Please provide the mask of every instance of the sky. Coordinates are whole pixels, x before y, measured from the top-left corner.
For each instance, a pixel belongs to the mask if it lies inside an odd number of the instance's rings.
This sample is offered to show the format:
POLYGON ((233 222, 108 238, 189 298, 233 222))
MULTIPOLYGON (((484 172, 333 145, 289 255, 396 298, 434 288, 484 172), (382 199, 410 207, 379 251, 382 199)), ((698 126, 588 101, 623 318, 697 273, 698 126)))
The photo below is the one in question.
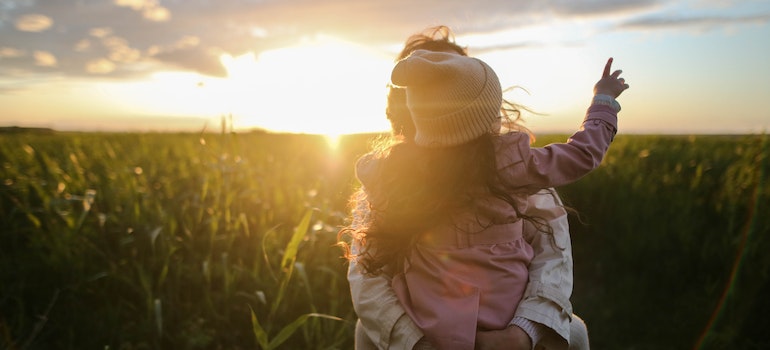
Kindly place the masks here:
POLYGON ((625 0, 475 0, 388 0, 0 0, 0 126, 46 127, 61 130, 106 131, 187 131, 218 130, 224 117, 234 129, 327 134, 386 131, 389 127, 384 114, 386 88, 395 57, 407 37, 433 25, 448 25, 459 43, 494 68, 505 88, 518 86, 504 96, 537 112, 524 114, 525 124, 536 133, 566 133, 578 129, 607 58, 612 57, 631 87, 618 98, 623 108, 619 115, 619 133, 694 134, 766 133, 770 126, 770 1, 764 0, 625 0))

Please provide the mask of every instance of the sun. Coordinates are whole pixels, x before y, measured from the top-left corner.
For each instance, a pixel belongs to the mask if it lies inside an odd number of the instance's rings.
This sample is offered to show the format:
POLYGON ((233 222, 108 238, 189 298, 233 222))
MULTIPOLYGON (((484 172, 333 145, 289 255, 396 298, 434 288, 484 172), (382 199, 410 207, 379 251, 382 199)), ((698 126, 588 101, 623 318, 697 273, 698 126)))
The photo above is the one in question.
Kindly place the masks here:
POLYGON ((320 134, 335 136, 346 134, 387 130, 388 124, 384 116, 385 90, 393 60, 371 49, 327 36, 314 36, 294 46, 263 52, 258 55, 250 53, 239 56, 223 55, 220 60, 227 70, 228 77, 219 88, 225 90, 217 96, 225 96, 235 120, 235 127, 250 128, 256 127, 274 131, 320 134))
POLYGON ((127 114, 155 116, 160 115, 194 117, 213 125, 223 116, 231 116, 234 130, 264 129, 269 131, 328 135, 331 142, 346 134, 388 131, 389 125, 385 117, 386 86, 393 63, 391 53, 323 35, 316 35, 305 39, 296 45, 258 53, 250 52, 236 56, 228 54, 220 55, 220 61, 227 71, 227 77, 212 77, 193 72, 165 71, 155 73, 148 79, 134 82, 102 83, 97 87, 101 99, 117 105, 117 109, 127 114))

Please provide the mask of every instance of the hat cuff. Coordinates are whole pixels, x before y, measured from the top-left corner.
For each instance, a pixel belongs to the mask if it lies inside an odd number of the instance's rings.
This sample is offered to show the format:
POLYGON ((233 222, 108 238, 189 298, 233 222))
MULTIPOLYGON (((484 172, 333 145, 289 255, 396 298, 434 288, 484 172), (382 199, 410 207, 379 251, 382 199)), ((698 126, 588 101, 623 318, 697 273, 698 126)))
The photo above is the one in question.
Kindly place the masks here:
POLYGON ((453 146, 466 143, 485 134, 499 132, 501 124, 499 114, 499 106, 473 104, 464 109, 443 116, 431 118, 423 118, 415 117, 413 119, 417 132, 415 136, 415 144, 420 146, 433 148, 453 146))

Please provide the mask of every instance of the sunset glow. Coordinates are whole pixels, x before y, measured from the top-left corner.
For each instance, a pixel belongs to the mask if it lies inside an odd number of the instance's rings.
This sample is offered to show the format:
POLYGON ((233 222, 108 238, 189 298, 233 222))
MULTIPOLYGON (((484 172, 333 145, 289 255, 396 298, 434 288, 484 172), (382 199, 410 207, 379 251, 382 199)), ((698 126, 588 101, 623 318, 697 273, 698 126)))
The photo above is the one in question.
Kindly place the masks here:
POLYGON ((273 131, 324 134, 336 135, 384 130, 387 126, 384 116, 384 93, 391 63, 386 59, 355 45, 327 37, 321 37, 308 40, 298 45, 264 52, 257 56, 253 51, 236 57, 225 53, 220 58, 228 77, 218 78, 185 72, 157 72, 149 80, 118 84, 110 83, 101 84, 100 89, 124 111, 140 114, 191 115, 203 118, 226 115, 232 116, 235 129, 265 129, 273 131))
POLYGON ((770 89, 770 70, 765 69, 770 46, 760 44, 770 36, 770 3, 761 1, 715 3, 708 0, 647 2, 553 2, 529 7, 527 2, 490 2, 483 6, 462 2, 442 7, 411 8, 407 17, 402 3, 377 2, 358 7, 352 17, 349 2, 297 3, 292 0, 276 3, 224 0, 216 2, 160 2, 148 0, 97 0, 89 2, 7 2, 0 10, 0 125, 47 127, 63 130, 188 131, 212 128, 222 116, 232 117, 233 128, 333 135, 388 130, 384 114, 385 88, 395 56, 408 36, 433 25, 444 24, 454 29, 457 42, 496 70, 504 87, 520 86, 506 97, 531 108, 539 115, 525 115, 528 126, 539 132, 570 132, 578 126, 606 58, 613 57, 632 87, 619 100, 623 107, 621 130, 632 133, 761 133, 770 128, 770 99, 763 98, 770 89), (469 5, 463 17, 456 14, 469 5))
POLYGON ((386 125, 384 118, 384 99, 385 85, 389 76, 390 62, 385 58, 358 46, 329 37, 319 37, 295 46, 264 52, 257 57, 252 53, 237 57, 223 56, 222 61, 228 72, 228 78, 213 90, 213 95, 227 103, 228 109, 236 118, 236 125, 241 128, 262 127, 271 130, 326 134, 342 134, 369 131, 382 130, 386 125))

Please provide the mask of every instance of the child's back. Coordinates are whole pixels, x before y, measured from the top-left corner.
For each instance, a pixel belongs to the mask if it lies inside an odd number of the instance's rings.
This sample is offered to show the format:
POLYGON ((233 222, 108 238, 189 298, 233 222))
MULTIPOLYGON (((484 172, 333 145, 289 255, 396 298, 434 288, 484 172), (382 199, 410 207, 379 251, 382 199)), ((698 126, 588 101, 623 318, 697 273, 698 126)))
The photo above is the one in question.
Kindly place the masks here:
POLYGON ((369 234, 370 242, 378 244, 370 253, 388 255, 398 243, 403 251, 393 273, 393 288, 407 312, 434 346, 441 349, 473 349, 476 330, 504 329, 512 319, 527 282, 527 266, 533 255, 532 249, 523 237, 524 220, 536 220, 522 215, 526 210, 527 195, 544 188, 562 185, 575 181, 599 165, 616 131, 616 110, 607 105, 592 105, 580 130, 566 143, 531 149, 528 134, 517 132, 499 135, 502 94, 499 82, 494 72, 480 60, 453 54, 418 50, 395 66, 392 77, 394 84, 406 87, 408 104, 417 130, 414 144, 395 145, 387 155, 369 154, 357 163, 357 174, 366 192, 374 218, 369 234), (457 157, 460 168, 445 167, 457 157), (461 181, 466 174, 471 178, 466 182, 461 181))

